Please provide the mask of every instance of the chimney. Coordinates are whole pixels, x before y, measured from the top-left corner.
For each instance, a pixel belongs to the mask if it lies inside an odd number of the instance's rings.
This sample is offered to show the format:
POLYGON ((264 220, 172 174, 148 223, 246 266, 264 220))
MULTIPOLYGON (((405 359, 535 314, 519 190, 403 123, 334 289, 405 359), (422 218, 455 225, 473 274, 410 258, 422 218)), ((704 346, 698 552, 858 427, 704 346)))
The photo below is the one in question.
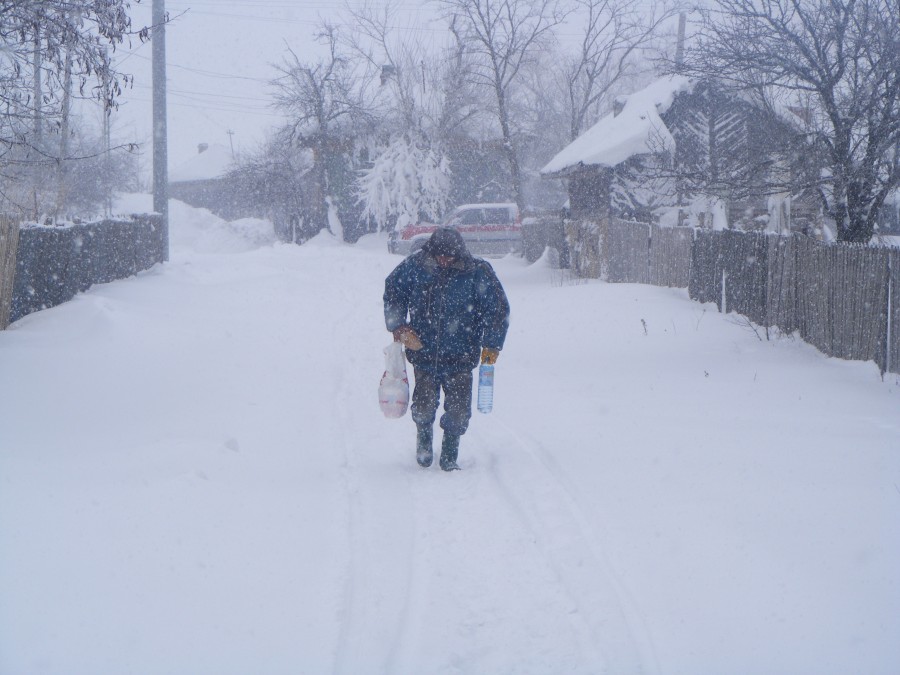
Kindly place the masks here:
POLYGON ((675 67, 677 73, 683 70, 684 62, 684 50, 686 21, 686 14, 683 12, 679 14, 679 20, 677 38, 675 57, 675 67))
POLYGON ((382 65, 380 79, 380 83, 382 86, 392 77, 396 75, 396 70, 393 65, 385 64, 387 65, 382 65))
POLYGON ((199 144, 198 145, 198 153, 201 154, 205 152, 208 148, 208 143, 201 143, 199 144))

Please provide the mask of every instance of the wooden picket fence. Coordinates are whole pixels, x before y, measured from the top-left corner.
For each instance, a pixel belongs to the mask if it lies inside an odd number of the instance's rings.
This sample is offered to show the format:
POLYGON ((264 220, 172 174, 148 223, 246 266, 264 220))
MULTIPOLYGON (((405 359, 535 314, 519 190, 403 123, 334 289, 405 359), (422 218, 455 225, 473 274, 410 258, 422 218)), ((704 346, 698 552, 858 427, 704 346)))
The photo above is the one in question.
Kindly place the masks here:
POLYGON ((720 311, 740 313, 759 326, 774 327, 789 335, 795 333, 824 353, 841 359, 874 361, 882 372, 900 373, 900 250, 824 243, 801 236, 782 237, 757 233, 666 228, 614 219, 606 224, 570 223, 567 232, 578 237, 578 254, 573 259, 576 274, 601 277, 610 282, 640 283, 688 288, 692 300, 716 303, 720 311))
POLYGON ((693 242, 693 231, 687 228, 664 228, 659 226, 616 219, 599 224, 586 221, 571 221, 566 223, 566 231, 571 251, 572 267, 579 276, 605 279, 612 282, 625 283, 644 283, 662 286, 687 287, 691 272, 691 249, 693 242))

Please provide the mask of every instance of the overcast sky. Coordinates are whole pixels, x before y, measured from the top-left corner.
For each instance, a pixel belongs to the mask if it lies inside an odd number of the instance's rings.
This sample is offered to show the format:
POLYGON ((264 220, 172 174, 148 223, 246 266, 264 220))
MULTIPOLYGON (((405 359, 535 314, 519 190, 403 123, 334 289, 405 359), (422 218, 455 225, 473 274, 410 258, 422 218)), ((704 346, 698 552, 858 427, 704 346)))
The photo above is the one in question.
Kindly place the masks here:
MULTIPOLYGON (((169 159, 170 170, 196 155, 198 143, 220 144, 238 153, 254 150, 283 119, 271 106, 272 91, 268 83, 277 75, 272 64, 282 62, 289 46, 303 60, 314 60, 323 48, 312 38, 324 19, 341 26, 344 2, 323 0, 165 0, 171 20, 166 32, 167 52, 169 159)), ((148 175, 151 167, 152 112, 151 45, 134 39, 131 45, 118 48, 115 57, 118 70, 135 76, 134 87, 124 92, 113 122, 114 137, 120 142, 136 141, 144 145, 143 170, 148 175)), ((398 13, 395 26, 401 34, 413 34, 425 44, 441 43, 449 36, 444 22, 438 17, 436 4, 427 0, 391 0, 398 13)), ((152 0, 132 1, 131 14, 134 30, 151 23, 152 0)), ((579 41, 581 27, 576 13, 556 33, 561 40, 579 41)), ((387 0, 350 0, 352 7, 382 5, 387 0)), ((642 0, 649 6, 654 0, 642 0)))
MULTIPOLYGON (((318 47, 311 37, 323 18, 339 24, 338 3, 321 0, 167 0, 166 8, 171 18, 166 35, 167 42, 169 167, 176 167, 196 154, 199 143, 218 143, 237 152, 251 150, 265 138, 266 132, 284 119, 270 107, 271 93, 268 83, 276 74, 271 64, 282 61, 289 46, 302 58, 315 59, 318 47)), ((151 45, 134 40, 131 46, 116 51, 117 69, 135 76, 134 87, 123 94, 113 124, 114 134, 119 141, 135 140, 147 144, 143 162, 147 172, 150 168, 151 114, 151 45)), ((443 24, 433 22, 434 14, 425 2, 395 2, 404 13, 402 26, 408 30, 444 32, 443 24)), ((132 20, 135 28, 150 24, 152 0, 145 0, 139 5, 132 4, 132 20)))

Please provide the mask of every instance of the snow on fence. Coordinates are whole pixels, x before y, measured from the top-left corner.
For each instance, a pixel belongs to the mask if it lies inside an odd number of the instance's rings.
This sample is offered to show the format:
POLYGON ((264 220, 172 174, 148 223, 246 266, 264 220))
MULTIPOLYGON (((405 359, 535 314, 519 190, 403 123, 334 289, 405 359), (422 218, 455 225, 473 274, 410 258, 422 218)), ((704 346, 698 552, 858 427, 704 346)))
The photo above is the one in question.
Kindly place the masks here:
POLYGON ((593 231, 582 223, 568 230, 580 236, 581 251, 590 251, 595 259, 574 266, 580 275, 583 269, 606 270, 607 281, 687 287, 691 298, 700 302, 715 302, 721 311, 742 314, 759 326, 776 327, 786 333, 796 333, 825 354, 848 360, 873 360, 882 371, 900 373, 900 250, 840 244, 824 244, 803 236, 782 237, 757 233, 665 228, 615 219, 607 225, 593 225, 593 231), (595 250, 583 243, 592 233, 598 244, 595 250))
POLYGON ((156 215, 139 215, 127 220, 106 220, 100 222, 59 226, 22 225, 18 229, 18 245, 11 248, 14 268, 14 277, 7 315, 9 323, 30 313, 58 305, 69 300, 95 283, 103 283, 127 277, 148 268, 164 259, 161 217, 156 215))
POLYGON ((19 226, 17 220, 5 215, 0 215, 0 330, 4 330, 8 326, 12 301, 16 264, 16 253, 19 235, 19 226))

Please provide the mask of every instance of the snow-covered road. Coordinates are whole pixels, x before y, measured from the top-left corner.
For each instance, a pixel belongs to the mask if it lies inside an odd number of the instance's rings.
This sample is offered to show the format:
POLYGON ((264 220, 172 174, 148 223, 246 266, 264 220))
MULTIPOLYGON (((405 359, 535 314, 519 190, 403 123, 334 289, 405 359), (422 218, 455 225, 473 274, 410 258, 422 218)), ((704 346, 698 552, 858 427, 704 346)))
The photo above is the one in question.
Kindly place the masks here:
POLYGON ((324 235, 301 247, 269 244, 260 223, 228 224, 173 202, 173 261, 134 278, 94 288, 66 305, 24 318, 0 337, 0 674, 236 673, 897 673, 900 662, 900 383, 895 375, 881 380, 874 365, 830 360, 795 339, 761 340, 749 325, 687 300, 684 290, 574 282, 544 266, 510 258, 493 261, 513 305, 510 335, 498 365, 494 413, 475 416, 460 449, 461 472, 419 469, 414 460, 414 427, 409 419, 385 420, 375 395, 388 340, 381 313, 382 280, 398 261, 378 236, 344 247, 324 235))

